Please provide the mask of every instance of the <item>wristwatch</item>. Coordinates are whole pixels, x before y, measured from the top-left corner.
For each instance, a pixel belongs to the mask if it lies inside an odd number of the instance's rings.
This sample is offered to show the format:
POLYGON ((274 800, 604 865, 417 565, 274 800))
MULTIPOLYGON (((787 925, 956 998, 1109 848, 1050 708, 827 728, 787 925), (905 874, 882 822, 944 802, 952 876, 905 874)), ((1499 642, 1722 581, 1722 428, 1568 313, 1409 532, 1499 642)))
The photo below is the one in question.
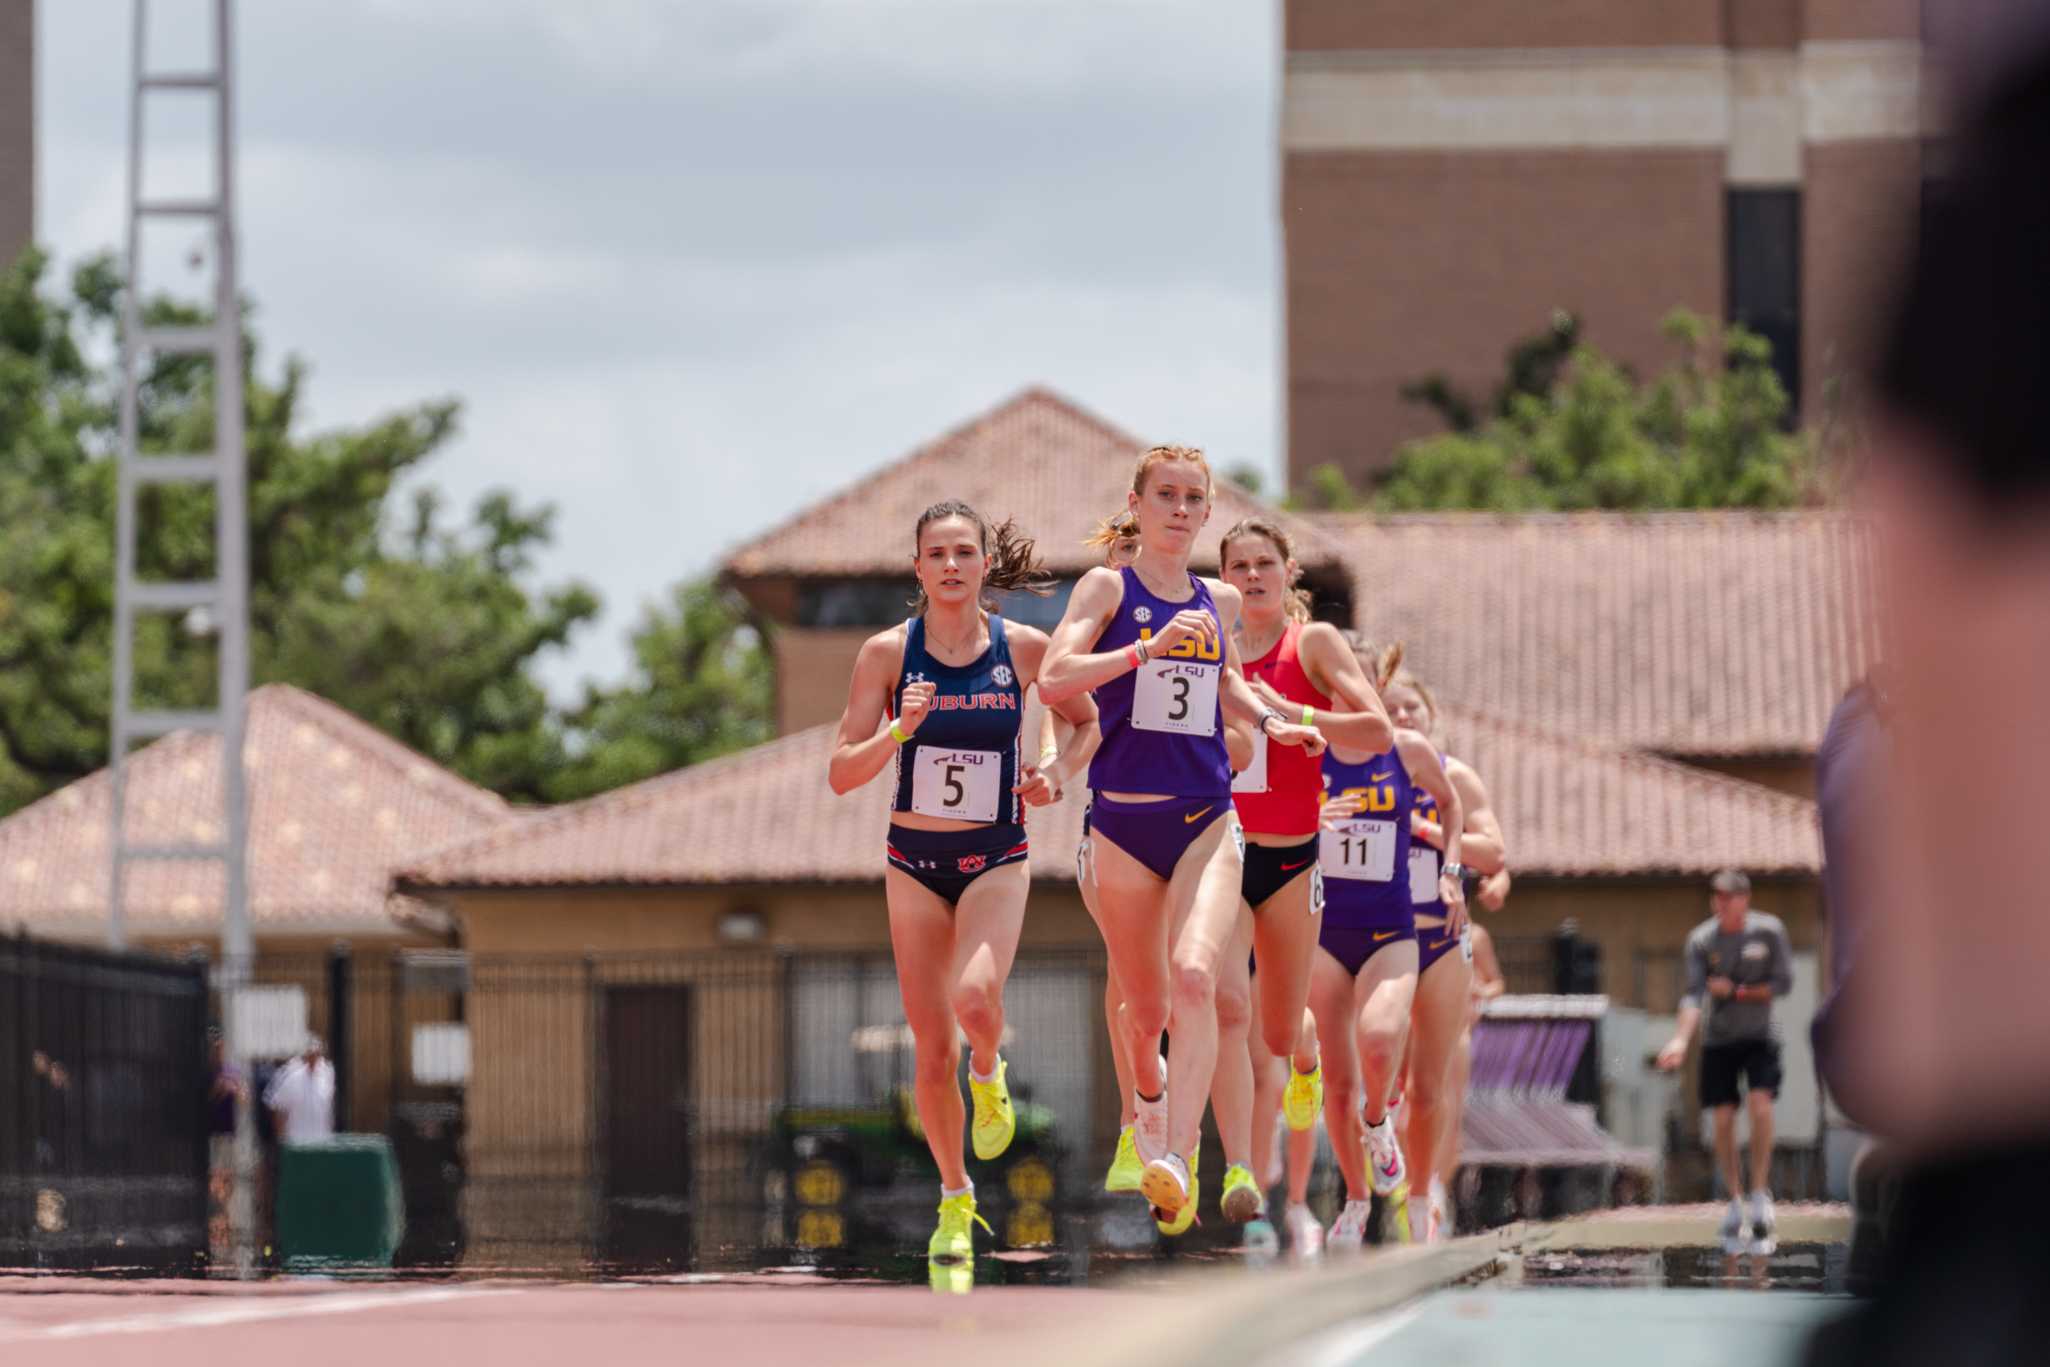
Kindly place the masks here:
POLYGON ((1444 863, 1441 868, 1441 876, 1449 876, 1458 881, 1463 881, 1466 871, 1465 867, 1458 863, 1444 863))
POLYGON ((1286 722, 1286 716, 1270 707, 1263 712, 1258 728, 1263 737, 1268 735, 1268 725, 1270 721, 1281 721, 1286 722))

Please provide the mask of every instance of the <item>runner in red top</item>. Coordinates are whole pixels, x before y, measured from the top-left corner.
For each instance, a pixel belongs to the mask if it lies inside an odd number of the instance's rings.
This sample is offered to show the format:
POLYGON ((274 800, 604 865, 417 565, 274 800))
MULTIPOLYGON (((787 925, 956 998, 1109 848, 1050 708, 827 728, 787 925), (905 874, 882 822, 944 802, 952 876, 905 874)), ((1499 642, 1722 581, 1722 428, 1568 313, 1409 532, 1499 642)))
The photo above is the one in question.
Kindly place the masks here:
MULTIPOLYGON (((1249 1035, 1258 1033, 1263 1059, 1294 1058, 1283 1105, 1293 1129, 1309 1131, 1321 1107, 1322 1081, 1312 1027, 1306 1023, 1310 968, 1322 920, 1321 876, 1317 872, 1322 769, 1319 759, 1262 740, 1249 767, 1233 782, 1234 803, 1245 843, 1239 927, 1222 963, 1218 987, 1220 1052, 1211 1101, 1229 1165, 1220 1204, 1226 1217, 1243 1222, 1260 1215, 1266 1204, 1252 1166, 1256 1136, 1255 1070, 1249 1035), (1260 991, 1252 992, 1249 957, 1259 962, 1260 991), (1259 1029, 1248 1030, 1257 1008, 1259 1029)), ((1221 575, 1244 599, 1237 637, 1247 681, 1268 706, 1350 748, 1381 754, 1391 747, 1394 730, 1371 683, 1335 626, 1310 621, 1309 594, 1297 586, 1300 573, 1287 532, 1265 519, 1247 519, 1230 528, 1220 546, 1221 575)), ((1265 1130, 1271 1139, 1272 1111, 1267 1111, 1265 1130)))

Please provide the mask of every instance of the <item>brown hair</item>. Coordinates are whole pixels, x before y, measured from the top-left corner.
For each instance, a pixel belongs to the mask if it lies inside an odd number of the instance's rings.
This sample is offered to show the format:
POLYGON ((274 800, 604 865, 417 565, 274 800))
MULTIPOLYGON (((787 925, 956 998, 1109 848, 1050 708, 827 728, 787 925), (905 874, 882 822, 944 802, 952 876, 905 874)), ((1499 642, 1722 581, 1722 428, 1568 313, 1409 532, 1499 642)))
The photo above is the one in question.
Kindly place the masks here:
MULTIPOLYGON (((949 500, 929 506, 919 517, 914 531, 914 565, 918 558, 918 545, 928 524, 949 517, 964 517, 976 526, 987 565, 980 602, 982 609, 994 611, 997 607, 995 592, 1017 590, 1047 597, 1054 589, 1053 579, 1037 560, 1035 542, 1021 533, 1011 517, 992 528, 973 507, 959 500, 949 500)), ((915 613, 923 613, 929 605, 922 583, 910 603, 915 613)))
POLYGON ((1342 634, 1365 670, 1377 694, 1382 693, 1394 682, 1406 682, 1417 688, 1436 717, 1436 706, 1425 691, 1406 675, 1399 676, 1398 671, 1405 654, 1404 643, 1396 642, 1384 647, 1371 642, 1362 634, 1353 630, 1347 630, 1342 634))
POLYGON ((1206 491, 1212 487, 1214 480, 1204 452, 1200 448, 1172 445, 1155 445, 1142 454, 1135 469, 1132 492, 1143 495, 1148 477, 1152 468, 1160 464, 1179 461, 1196 465, 1203 473, 1206 491))
MULTIPOLYGON (((1230 545, 1234 540, 1246 537, 1261 537, 1271 542, 1285 562, 1293 561, 1294 553, 1291 540, 1279 526, 1264 517, 1244 518, 1224 533, 1219 546, 1219 569, 1222 574, 1230 545)), ((1299 585, 1300 571, 1299 565, 1291 575, 1285 588, 1284 612, 1287 620, 1306 624, 1312 620, 1312 597, 1308 590, 1299 585)))

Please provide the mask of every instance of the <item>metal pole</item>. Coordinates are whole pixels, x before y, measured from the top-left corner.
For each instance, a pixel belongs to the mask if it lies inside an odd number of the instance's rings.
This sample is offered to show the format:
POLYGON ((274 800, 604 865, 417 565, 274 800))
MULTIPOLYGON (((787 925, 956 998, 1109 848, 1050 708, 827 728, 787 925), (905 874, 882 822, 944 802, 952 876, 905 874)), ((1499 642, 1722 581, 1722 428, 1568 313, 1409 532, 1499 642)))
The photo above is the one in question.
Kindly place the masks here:
POLYGON ((139 444, 137 353, 140 347, 139 271, 141 174, 144 131, 144 88, 145 0, 134 0, 126 247, 129 284, 123 295, 120 356, 122 383, 119 415, 121 455, 117 457, 116 534, 116 586, 114 620, 112 726, 110 733, 111 820, 109 946, 117 950, 125 948, 125 793, 127 736, 124 723, 133 698, 133 608, 122 588, 134 581, 136 535, 132 457, 139 444))
MULTIPOLYGON (((219 471, 216 489, 217 536, 216 571, 220 587, 218 701, 223 717, 221 748, 226 837, 223 955, 228 967, 227 1051, 245 1078, 253 1078, 244 1013, 239 1009, 253 966, 247 902, 247 808, 244 764, 245 708, 248 686, 248 542, 242 346, 236 264, 234 75, 231 0, 215 0, 215 58, 218 83, 215 131, 218 184, 215 325, 220 337, 215 354, 215 440, 219 471)), ((231 1214, 238 1276, 248 1278, 255 1274, 256 1241, 254 1191, 258 1165, 253 1098, 246 1086, 237 1108, 235 1150, 237 1177, 231 1214)))

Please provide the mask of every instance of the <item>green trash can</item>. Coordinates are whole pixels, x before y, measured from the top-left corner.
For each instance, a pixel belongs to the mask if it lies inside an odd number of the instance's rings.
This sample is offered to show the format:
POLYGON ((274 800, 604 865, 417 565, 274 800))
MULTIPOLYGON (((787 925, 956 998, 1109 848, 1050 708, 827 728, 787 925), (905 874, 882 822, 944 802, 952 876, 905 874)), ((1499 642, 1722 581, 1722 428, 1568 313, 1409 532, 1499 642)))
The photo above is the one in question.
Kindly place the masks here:
POLYGON ((298 1272, 389 1267, 404 1234, 404 1210, 398 1171, 390 1143, 384 1135, 346 1134, 323 1140, 285 1143, 281 1146, 276 1204, 276 1244, 285 1270, 298 1272))

